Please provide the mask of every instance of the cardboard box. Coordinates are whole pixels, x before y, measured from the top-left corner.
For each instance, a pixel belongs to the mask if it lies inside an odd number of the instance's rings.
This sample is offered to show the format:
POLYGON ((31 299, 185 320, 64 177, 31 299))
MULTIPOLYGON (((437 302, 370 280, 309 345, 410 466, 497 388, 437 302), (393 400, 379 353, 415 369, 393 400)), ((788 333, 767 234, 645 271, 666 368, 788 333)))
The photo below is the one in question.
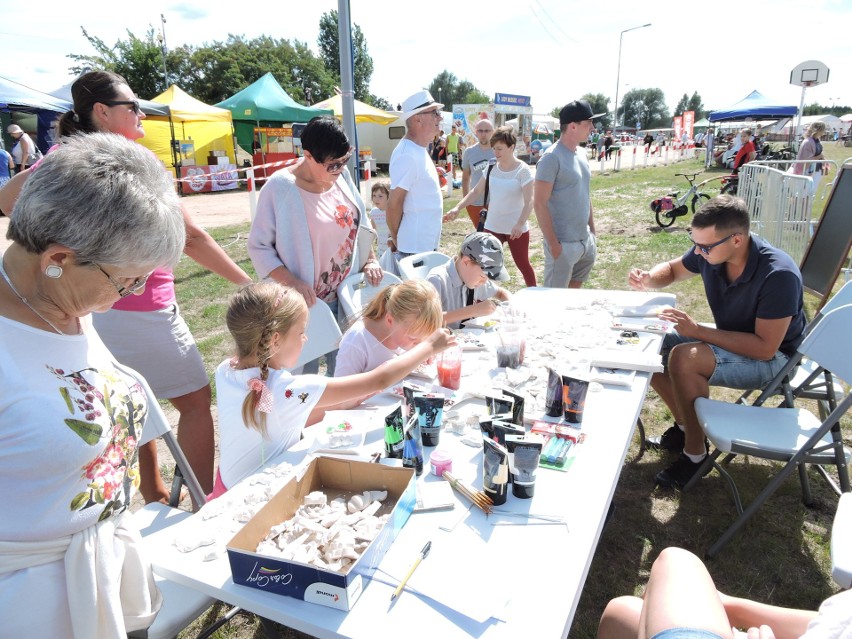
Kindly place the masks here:
POLYGON ((390 545, 410 516, 416 502, 415 477, 412 469, 329 457, 318 457, 311 461, 300 475, 294 476, 226 545, 234 583, 300 599, 347 611, 351 609, 362 593, 366 580, 370 579, 390 545), (303 502, 305 495, 318 489, 328 494, 330 500, 339 495, 349 496, 368 490, 387 490, 388 495, 377 515, 390 512, 390 517, 382 530, 346 574, 256 553, 257 545, 267 534, 272 526, 290 519, 303 502))

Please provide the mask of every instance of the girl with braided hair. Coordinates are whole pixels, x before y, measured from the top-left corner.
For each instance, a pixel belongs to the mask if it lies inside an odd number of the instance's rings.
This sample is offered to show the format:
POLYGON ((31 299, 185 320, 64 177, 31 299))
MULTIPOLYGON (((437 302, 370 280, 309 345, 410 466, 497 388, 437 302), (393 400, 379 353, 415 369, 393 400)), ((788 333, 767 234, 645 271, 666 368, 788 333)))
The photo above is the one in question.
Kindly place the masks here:
POLYGON ((341 340, 337 358, 336 377, 369 371, 405 352, 424 340, 442 325, 443 321, 441 302, 436 289, 426 280, 409 280, 403 283, 391 285, 382 290, 363 310, 360 318, 346 331, 341 340))
POLYGON ((226 324, 236 344, 236 356, 218 365, 216 376, 220 460, 212 498, 218 497, 242 479, 255 472, 271 459, 300 441, 303 427, 317 422, 323 410, 372 395, 398 382, 420 364, 455 343, 455 339, 447 329, 434 330, 408 351, 368 372, 341 377, 329 378, 315 374, 293 375, 287 370, 295 366, 306 339, 305 331, 308 320, 308 307, 302 295, 295 289, 268 280, 245 286, 232 296, 226 316, 226 324))

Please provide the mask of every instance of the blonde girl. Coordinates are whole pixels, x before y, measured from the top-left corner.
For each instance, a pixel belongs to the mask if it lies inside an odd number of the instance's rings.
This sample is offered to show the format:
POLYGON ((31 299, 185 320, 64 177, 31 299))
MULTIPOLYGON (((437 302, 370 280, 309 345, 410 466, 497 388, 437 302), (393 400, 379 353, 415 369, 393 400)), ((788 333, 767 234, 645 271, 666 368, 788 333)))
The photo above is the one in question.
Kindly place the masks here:
POLYGON ((361 317, 345 333, 340 343, 335 376, 351 375, 372 370, 415 346, 439 328, 443 324, 441 302, 434 286, 426 280, 410 280, 400 284, 390 285, 379 293, 365 308, 361 317))
POLYGON ((236 356, 218 365, 216 375, 220 460, 214 490, 210 497, 217 497, 242 479, 258 470, 269 460, 299 441, 303 427, 313 422, 312 413, 373 394, 397 382, 424 361, 442 351, 455 341, 447 330, 436 330, 406 353, 368 373, 336 378, 313 375, 292 376, 287 369, 295 366, 307 337, 305 332, 308 320, 308 309, 303 297, 296 290, 271 281, 246 285, 232 297, 226 316, 226 324, 236 344, 236 356))

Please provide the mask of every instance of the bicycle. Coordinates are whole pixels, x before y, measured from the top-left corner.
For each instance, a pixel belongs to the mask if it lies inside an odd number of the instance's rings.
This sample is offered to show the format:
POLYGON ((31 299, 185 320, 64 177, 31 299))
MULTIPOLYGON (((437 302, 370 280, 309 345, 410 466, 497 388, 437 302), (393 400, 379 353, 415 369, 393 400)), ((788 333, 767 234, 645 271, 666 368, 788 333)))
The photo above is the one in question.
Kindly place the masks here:
POLYGON ((687 215, 689 211, 687 205, 688 201, 693 215, 711 196, 699 190, 709 182, 720 178, 713 177, 696 184, 694 179, 704 171, 691 174, 676 173, 675 177, 683 177, 690 183, 690 188, 681 196, 678 192, 670 193, 665 197, 653 200, 650 204, 650 208, 655 214, 656 221, 660 227, 666 228, 672 225, 678 217, 687 215))

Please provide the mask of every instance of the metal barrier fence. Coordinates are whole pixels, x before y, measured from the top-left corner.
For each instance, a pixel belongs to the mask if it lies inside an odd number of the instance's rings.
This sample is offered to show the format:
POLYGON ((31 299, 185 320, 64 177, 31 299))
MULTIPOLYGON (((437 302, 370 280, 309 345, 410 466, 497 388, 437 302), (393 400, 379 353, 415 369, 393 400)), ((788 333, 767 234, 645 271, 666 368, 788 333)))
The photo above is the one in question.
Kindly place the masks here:
POLYGON ((739 176, 738 195, 746 201, 751 219, 751 231, 765 239, 774 246, 787 252, 797 263, 801 263, 811 237, 811 213, 813 201, 813 182, 810 177, 797 175, 782 171, 767 164, 749 163, 740 169, 739 176))

